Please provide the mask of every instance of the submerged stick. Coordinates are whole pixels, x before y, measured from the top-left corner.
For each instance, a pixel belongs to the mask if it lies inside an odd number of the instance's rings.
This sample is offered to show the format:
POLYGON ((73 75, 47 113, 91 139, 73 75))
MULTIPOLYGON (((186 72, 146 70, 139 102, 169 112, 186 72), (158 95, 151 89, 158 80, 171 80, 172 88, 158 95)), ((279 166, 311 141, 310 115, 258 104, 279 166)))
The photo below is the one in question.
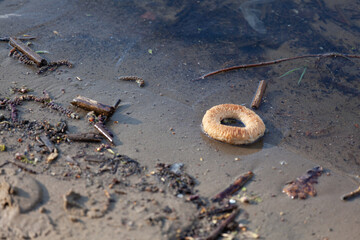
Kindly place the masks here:
POLYGON ((107 116, 111 116, 114 112, 115 111, 115 107, 103 104, 89 98, 81 96, 79 96, 74 99, 71 102, 72 105, 85 109, 85 110, 94 111, 95 113, 107 116))
POLYGON ((41 67, 47 65, 47 61, 38 54, 31 49, 20 41, 15 38, 11 37, 9 39, 11 47, 12 46, 25 55, 31 60, 39 67, 41 67))
POLYGON ((253 176, 254 175, 253 172, 249 171, 249 172, 241 176, 235 180, 233 184, 232 184, 227 188, 223 191, 219 193, 213 198, 212 199, 213 202, 219 202, 223 200, 225 198, 233 194, 238 191, 241 187, 245 185, 245 183, 249 181, 253 176))
POLYGON ((92 133, 80 133, 78 134, 68 134, 67 137, 70 140, 74 141, 91 142, 101 142, 102 138, 101 139, 100 135, 92 133))
MULTIPOLYGON (((23 36, 21 37, 16 37, 17 40, 31 40, 36 39, 36 37, 30 36, 23 36)), ((0 37, 0 41, 10 41, 10 37, 0 37)))
POLYGON ((359 195, 360 195, 360 186, 354 191, 349 193, 342 196, 341 199, 344 200, 350 200, 350 199, 355 197, 359 195))
POLYGON ((265 80, 261 80, 259 83, 257 90, 255 94, 252 102, 251 105, 252 108, 256 108, 256 109, 260 106, 262 98, 266 88, 266 84, 265 80))
POLYGON ((212 231, 208 237, 204 238, 204 240, 213 240, 217 239, 217 238, 230 223, 234 221, 234 220, 238 214, 240 210, 238 209, 236 209, 232 214, 219 224, 219 226, 212 231))
POLYGON ((280 59, 269 61, 250 64, 245 64, 226 68, 217 70, 206 74, 194 80, 193 81, 205 79, 207 77, 221 73, 233 70, 244 69, 258 67, 276 64, 287 61, 305 58, 328 57, 333 57, 354 58, 360 58, 360 55, 355 55, 338 53, 332 52, 334 53, 315 54, 311 54, 280 59))

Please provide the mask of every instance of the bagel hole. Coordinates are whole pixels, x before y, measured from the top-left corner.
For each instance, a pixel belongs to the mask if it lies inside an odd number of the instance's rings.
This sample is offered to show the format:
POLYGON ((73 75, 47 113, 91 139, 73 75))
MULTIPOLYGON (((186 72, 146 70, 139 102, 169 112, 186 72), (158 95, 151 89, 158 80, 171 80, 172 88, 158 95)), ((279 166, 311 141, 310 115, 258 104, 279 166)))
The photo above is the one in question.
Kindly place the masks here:
POLYGON ((244 123, 241 121, 237 119, 233 118, 226 118, 222 120, 221 119, 221 124, 229 126, 240 127, 245 127, 244 123))

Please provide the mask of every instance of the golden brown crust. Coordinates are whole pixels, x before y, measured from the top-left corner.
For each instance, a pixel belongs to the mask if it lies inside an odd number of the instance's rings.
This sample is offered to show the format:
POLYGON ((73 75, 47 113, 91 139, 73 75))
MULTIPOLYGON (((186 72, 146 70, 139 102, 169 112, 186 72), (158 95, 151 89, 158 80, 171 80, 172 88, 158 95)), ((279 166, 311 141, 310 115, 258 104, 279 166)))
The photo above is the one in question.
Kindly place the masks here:
POLYGON ((217 140, 236 145, 241 144, 248 144, 253 142, 264 135, 265 130, 265 126, 262 120, 256 113, 249 109, 245 107, 240 105, 230 104, 222 104, 213 107, 206 112, 203 118, 202 122, 203 130, 211 137, 217 140), (227 118, 232 118, 240 120, 246 127, 242 127, 228 126, 221 124, 221 121, 227 118))

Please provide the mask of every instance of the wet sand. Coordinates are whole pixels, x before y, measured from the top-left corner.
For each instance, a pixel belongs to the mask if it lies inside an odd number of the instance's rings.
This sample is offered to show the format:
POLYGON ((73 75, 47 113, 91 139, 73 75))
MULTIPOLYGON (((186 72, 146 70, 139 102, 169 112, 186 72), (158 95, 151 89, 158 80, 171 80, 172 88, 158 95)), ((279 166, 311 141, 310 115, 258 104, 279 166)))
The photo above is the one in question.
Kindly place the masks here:
MULTIPOLYGON (((0 1, 0 27, 4 36, 19 36, 26 34, 37 36, 30 48, 49 51, 44 56, 51 61, 67 59, 74 63, 74 68, 62 67, 38 76, 36 67, 25 65, 8 56, 11 47, 6 42, 0 42, 0 97, 14 97, 9 88, 25 86, 34 90, 30 93, 40 97, 45 89, 54 101, 79 113, 81 120, 74 120, 32 102, 19 105, 19 119, 56 122, 66 120, 72 133, 94 131, 85 119, 86 112, 70 106, 70 101, 79 94, 113 106, 118 98, 123 101, 106 125, 115 135, 113 151, 128 156, 147 168, 141 174, 127 177, 113 189, 108 188, 114 178, 122 179, 121 173, 90 174, 99 168, 74 157, 80 152, 98 154, 95 150, 100 144, 87 143, 57 144, 60 156, 51 164, 46 164, 44 156, 35 166, 27 165, 41 174, 29 174, 10 164, 2 166, 1 181, 17 186, 11 179, 19 179, 24 175, 36 180, 41 189, 41 200, 27 212, 21 212, 17 206, 4 205, 0 217, 2 237, 13 238, 28 237, 42 239, 110 239, 115 237, 123 239, 172 239, 178 230, 188 226, 197 211, 196 205, 172 194, 152 173, 158 163, 183 163, 188 174, 196 179, 195 192, 208 200, 231 183, 241 174, 252 170, 256 176, 246 186, 246 192, 262 200, 255 204, 243 204, 238 201, 241 212, 235 222, 244 224, 263 239, 356 239, 359 234, 359 198, 346 202, 339 200, 341 196, 359 187, 360 153, 360 117, 358 69, 359 60, 337 59, 310 59, 288 62, 267 67, 229 72, 198 81, 193 80, 210 71, 234 65, 264 61, 310 53, 339 52, 357 54, 359 25, 353 1, 334 1, 318 6, 314 3, 300 3, 286 0, 286 4, 265 1, 260 7, 266 31, 254 29, 245 19, 238 3, 231 1, 220 4, 214 2, 193 4, 158 1, 151 3, 140 1, 45 1, 0 1), (201 131, 201 120, 205 111, 216 104, 231 103, 249 105, 261 79, 267 80, 268 84, 262 104, 256 112, 263 119, 267 129, 265 136, 257 143, 247 146, 234 146, 212 140, 201 131), (325 172, 314 186, 318 195, 305 200, 291 199, 281 192, 286 183, 302 175, 309 169, 318 165, 324 166, 325 172), (86 214, 71 213, 65 209, 63 196, 72 189, 81 195, 80 202, 86 214), (140 89, 135 82, 119 81, 118 77, 129 75, 141 76, 147 84, 140 89), (137 188, 143 180, 159 187, 165 192, 150 193, 137 188), (66 155, 80 161, 80 167, 90 166, 78 177, 76 168, 66 163, 66 155), (307 70, 300 84, 297 83, 305 65, 307 70), (281 78, 287 71, 301 67, 298 71, 281 78), (103 215, 91 218, 91 208, 96 214, 103 211, 103 215)), ((4 128, 1 132, 1 144, 7 145, 7 151, 0 153, 0 164, 13 160, 16 152, 22 153, 35 141, 21 130, 9 131, 4 128)), ((1 113, 9 118, 9 111, 1 109, 1 113)), ((235 239, 245 239, 239 232, 235 239)))

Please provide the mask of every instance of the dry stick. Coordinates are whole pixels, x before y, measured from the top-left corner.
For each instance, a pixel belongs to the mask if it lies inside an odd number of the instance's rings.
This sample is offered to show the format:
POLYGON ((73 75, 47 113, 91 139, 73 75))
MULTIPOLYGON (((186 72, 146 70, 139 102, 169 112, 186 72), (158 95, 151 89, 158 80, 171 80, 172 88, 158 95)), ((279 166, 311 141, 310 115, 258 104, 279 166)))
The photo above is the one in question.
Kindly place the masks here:
POLYGON ((206 240, 213 240, 217 239, 217 238, 230 223, 234 221, 235 218, 238 214, 240 210, 238 209, 236 209, 231 215, 222 222, 221 223, 217 228, 213 230, 213 231, 209 236, 204 239, 206 240))
POLYGON ((10 37, 10 45, 17 49, 17 50, 21 52, 25 55, 31 60, 39 67, 47 65, 47 61, 38 54, 31 49, 20 41, 14 38, 10 37))
POLYGON ((102 122, 99 122, 94 125, 94 126, 107 140, 111 143, 113 143, 113 139, 111 135, 112 135, 111 132, 108 131, 104 126, 102 122))
POLYGON ((86 110, 93 111, 97 114, 101 114, 107 116, 109 116, 113 114, 115 110, 115 107, 103 104, 89 98, 81 96, 78 96, 72 100, 71 103, 73 105, 82 108, 86 110))
POLYGON ((266 84, 265 80, 261 80, 259 83, 257 90, 255 94, 252 102, 251 105, 252 108, 256 108, 256 109, 260 106, 262 98, 266 88, 266 84))
POLYGON ((228 205, 224 207, 220 208, 218 208, 211 210, 208 211, 203 214, 199 214, 198 218, 199 217, 200 218, 212 216, 218 214, 229 212, 231 212, 237 209, 238 207, 237 205, 233 204, 232 205, 228 205))
POLYGON ((34 170, 29 168, 22 164, 11 161, 7 161, 10 163, 14 165, 23 170, 32 174, 37 174, 39 173, 34 170))
POLYGON ((354 191, 344 195, 344 196, 341 197, 342 200, 348 200, 352 198, 358 196, 356 195, 360 195, 360 185, 359 188, 358 188, 354 191))
POLYGON ((91 142, 101 142, 102 139, 100 135, 92 133, 81 133, 77 134, 68 134, 67 137, 70 140, 74 141, 91 142))
MULTIPOLYGON (((30 36, 24 36, 22 37, 16 37, 17 40, 29 40, 36 39, 36 37, 30 36)), ((0 41, 10 41, 10 37, 0 37, 0 41)))
POLYGON ((279 59, 270 61, 257 63, 240 65, 222 69, 217 70, 206 74, 192 81, 200 80, 210 76, 229 71, 233 70, 250 68, 271 65, 276 64, 287 61, 305 58, 320 57, 333 57, 354 58, 360 58, 360 55, 355 55, 338 53, 333 52, 333 53, 316 54, 312 54, 293 57, 279 59))
POLYGON ((213 198, 212 199, 213 202, 219 202, 223 200, 225 198, 229 196, 238 191, 241 187, 245 185, 245 183, 249 181, 252 177, 254 175, 253 172, 249 171, 249 172, 243 175, 236 179, 234 183, 232 184, 227 188, 223 191, 219 193, 213 198))

